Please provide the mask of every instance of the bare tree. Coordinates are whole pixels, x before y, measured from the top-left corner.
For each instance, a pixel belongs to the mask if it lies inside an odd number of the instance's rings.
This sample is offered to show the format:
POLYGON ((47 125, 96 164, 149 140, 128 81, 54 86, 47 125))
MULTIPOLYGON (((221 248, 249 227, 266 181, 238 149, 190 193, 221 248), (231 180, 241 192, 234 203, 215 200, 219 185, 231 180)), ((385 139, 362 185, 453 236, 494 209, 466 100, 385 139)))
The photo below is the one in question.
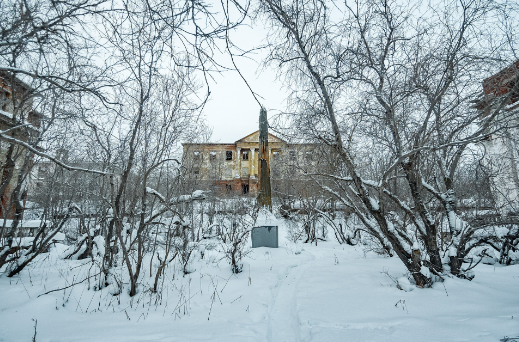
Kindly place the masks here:
POLYGON ((218 230, 218 236, 221 242, 222 250, 225 256, 228 260, 231 266, 232 273, 241 273, 243 269, 242 258, 248 254, 248 250, 246 245, 249 240, 250 232, 257 217, 259 209, 257 205, 252 205, 252 199, 244 197, 236 197, 232 198, 228 198, 220 203, 219 214, 216 219, 216 223, 218 230))
POLYGON ((272 23, 271 52, 268 61, 281 67, 293 89, 292 102, 298 113, 289 118, 298 131, 335 149, 343 167, 341 172, 328 175, 336 184, 328 190, 353 211, 369 231, 390 246, 406 267, 418 286, 430 286, 432 277, 428 273, 441 275, 444 269, 438 241, 440 223, 434 219, 438 202, 447 216, 452 238, 450 273, 463 276, 461 265, 468 252, 486 240, 478 235, 478 230, 462 227, 456 211, 455 174, 468 146, 481 140, 510 120, 510 113, 501 113, 505 100, 501 100, 483 120, 471 103, 478 95, 484 70, 494 70, 510 60, 503 45, 495 46, 496 24, 492 17, 500 4, 483 1, 459 2, 453 1, 434 8, 417 7, 410 3, 402 5, 392 1, 362 1, 345 2, 343 16, 329 10, 340 4, 324 1, 278 1, 266 0, 261 2, 261 10, 272 23), (494 57, 498 52, 503 60, 496 62, 494 57))
MULTIPOLYGON (((113 261, 122 256, 130 278, 130 294, 135 295, 144 256, 155 244, 150 243, 152 228, 164 223, 164 213, 177 213, 169 200, 178 189, 179 141, 205 131, 200 112, 209 95, 209 88, 202 96, 197 78, 205 81, 209 73, 223 68, 214 60, 213 53, 219 40, 227 39, 226 32, 241 23, 247 13, 248 3, 229 2, 223 7, 223 11, 232 11, 236 19, 213 12, 207 4, 184 1, 126 1, 118 2, 79 0, 67 2, 43 1, 27 1, 1 4, 2 14, 9 18, 0 24, 0 72, 6 73, 7 79, 29 85, 13 101, 15 108, 11 128, 0 131, 0 139, 8 143, 12 153, 5 159, 3 185, 11 182, 15 162, 11 156, 16 153, 23 156, 34 154, 51 161, 68 171, 58 178, 65 184, 53 184, 52 197, 40 200, 42 204, 73 202, 74 194, 62 193, 63 189, 74 189, 74 171, 95 173, 87 196, 79 199, 80 206, 87 206, 91 213, 78 216, 94 215, 94 235, 101 234, 105 237, 104 256, 101 264, 108 282, 113 261), (26 123, 22 117, 22 98, 45 114, 45 125, 31 142, 19 137, 26 123), (53 154, 63 148, 71 153, 68 162, 53 154), (92 214, 90 205, 98 209, 92 214)), ((16 225, 2 230, 0 238, 10 236, 0 254, 0 268, 9 259, 13 238, 17 235, 16 225)), ((84 243, 91 250, 93 239, 98 240, 85 225, 80 224, 75 248, 79 253, 84 243)), ((18 206, 24 194, 24 183, 31 168, 30 158, 14 192, 13 203, 18 206)), ((64 170, 51 166, 58 174, 64 170)), ((16 207, 20 217, 24 209, 16 207)))

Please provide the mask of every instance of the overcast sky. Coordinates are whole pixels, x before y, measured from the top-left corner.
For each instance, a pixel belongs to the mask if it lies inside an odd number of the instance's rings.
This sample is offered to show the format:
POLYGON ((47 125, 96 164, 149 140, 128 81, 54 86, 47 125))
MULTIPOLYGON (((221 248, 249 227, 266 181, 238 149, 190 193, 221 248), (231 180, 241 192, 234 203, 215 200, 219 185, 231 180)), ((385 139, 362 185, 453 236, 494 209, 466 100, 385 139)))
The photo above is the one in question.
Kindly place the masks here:
MULTIPOLYGON (((231 143, 259 129, 259 114, 260 108, 242 79, 236 71, 230 71, 222 74, 213 74, 215 82, 211 82, 211 97, 203 112, 207 120, 208 125, 213 128, 213 134, 210 142, 231 143)), ((264 70, 260 73, 261 58, 265 56, 266 51, 256 53, 254 57, 257 61, 253 61, 242 57, 235 57, 235 61, 241 72, 255 92, 263 97, 262 102, 267 109, 269 116, 284 109, 287 93, 283 90, 281 81, 276 81, 276 73, 272 70, 264 70)), ((261 25, 256 24, 254 28, 247 26, 243 26, 231 33, 231 40, 237 45, 247 49, 264 44, 265 30, 261 25)), ((225 61, 225 65, 232 65, 229 55, 219 57, 225 61)))

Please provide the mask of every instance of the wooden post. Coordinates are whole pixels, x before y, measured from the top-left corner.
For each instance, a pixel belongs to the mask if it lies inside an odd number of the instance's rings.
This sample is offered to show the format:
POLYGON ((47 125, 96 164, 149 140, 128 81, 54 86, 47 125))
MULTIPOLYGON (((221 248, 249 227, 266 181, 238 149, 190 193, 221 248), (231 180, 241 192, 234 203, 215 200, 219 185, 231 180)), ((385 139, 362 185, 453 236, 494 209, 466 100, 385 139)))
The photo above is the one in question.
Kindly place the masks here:
POLYGON ((270 211, 272 211, 271 189, 269 160, 268 137, 268 130, 267 111, 263 106, 260 111, 259 126, 259 156, 260 162, 259 183, 260 187, 258 197, 258 203, 260 207, 266 208, 270 211))

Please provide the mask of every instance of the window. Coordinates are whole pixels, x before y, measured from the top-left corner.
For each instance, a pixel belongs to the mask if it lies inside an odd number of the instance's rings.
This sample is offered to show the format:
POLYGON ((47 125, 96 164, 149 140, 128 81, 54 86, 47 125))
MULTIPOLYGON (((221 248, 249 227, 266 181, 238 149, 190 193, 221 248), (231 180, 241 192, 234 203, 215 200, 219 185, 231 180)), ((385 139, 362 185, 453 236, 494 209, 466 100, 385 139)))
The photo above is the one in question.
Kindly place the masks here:
POLYGON ((313 158, 312 152, 308 151, 307 151, 305 155, 307 160, 311 161, 313 158))
POLYGON ((193 170, 193 174, 198 175, 200 174, 200 169, 198 168, 194 168, 193 170))
POLYGON ((244 151, 243 150, 242 155, 243 160, 248 160, 249 158, 249 151, 244 151))
POLYGON ((232 160, 232 151, 226 151, 226 160, 232 160))
POLYGON ((8 95, 6 92, 0 90, 0 102, 2 106, 2 109, 3 111, 7 111, 8 95))
POLYGON ((272 153, 274 158, 275 158, 279 157, 280 153, 279 151, 273 151, 273 153, 272 153))
POLYGON ((201 155, 200 151, 194 151, 194 160, 199 160, 201 155))
POLYGON ((289 151, 289 154, 290 160, 296 160, 296 154, 294 150, 290 150, 292 151, 289 151))
POLYGON ((216 151, 210 151, 210 161, 215 161, 216 159, 216 151))
POLYGON ((242 184, 242 194, 246 194, 249 193, 249 185, 247 184, 242 184))

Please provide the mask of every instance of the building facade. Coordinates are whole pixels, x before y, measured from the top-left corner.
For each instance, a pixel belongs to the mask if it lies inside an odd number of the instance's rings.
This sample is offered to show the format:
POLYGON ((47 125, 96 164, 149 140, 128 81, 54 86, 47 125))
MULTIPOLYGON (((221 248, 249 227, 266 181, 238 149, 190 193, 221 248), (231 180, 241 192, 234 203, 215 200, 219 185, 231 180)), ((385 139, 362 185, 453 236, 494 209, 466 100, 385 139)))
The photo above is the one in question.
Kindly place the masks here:
MULTIPOLYGON (((21 141, 35 145, 40 134, 41 120, 41 115, 37 111, 33 110, 33 89, 22 81, 11 74, 0 71, 0 129, 4 134, 21 141)), ((0 184, 0 218, 12 218, 15 210, 11 198, 14 190, 22 184, 26 185, 27 181, 27 176, 32 167, 33 155, 27 151, 24 147, 4 141, 0 141, 0 158, 2 162, 2 176, 0 184)), ((26 187, 25 185, 22 192, 25 193, 26 187)), ((24 199, 25 195, 20 196, 24 199)))
MULTIPOLYGON (((197 184, 199 188, 215 186, 222 191, 243 194, 256 194, 258 189, 259 157, 259 130, 233 143, 208 143, 204 144, 188 143, 183 143, 183 173, 185 178, 197 184)), ((319 149, 316 144, 292 144, 270 133, 268 140, 271 180, 274 192, 283 180, 290 179, 299 179, 310 172, 315 171, 319 164, 315 155, 319 149)))
POLYGON ((482 119, 497 110, 501 110, 497 119, 500 125, 507 125, 506 129, 498 130, 494 127, 490 128, 495 131, 484 143, 486 164, 489 171, 492 195, 497 206, 503 215, 510 213, 519 213, 519 86, 519 60, 510 66, 487 78, 483 82, 483 96, 477 102, 476 107, 482 114, 482 119))

